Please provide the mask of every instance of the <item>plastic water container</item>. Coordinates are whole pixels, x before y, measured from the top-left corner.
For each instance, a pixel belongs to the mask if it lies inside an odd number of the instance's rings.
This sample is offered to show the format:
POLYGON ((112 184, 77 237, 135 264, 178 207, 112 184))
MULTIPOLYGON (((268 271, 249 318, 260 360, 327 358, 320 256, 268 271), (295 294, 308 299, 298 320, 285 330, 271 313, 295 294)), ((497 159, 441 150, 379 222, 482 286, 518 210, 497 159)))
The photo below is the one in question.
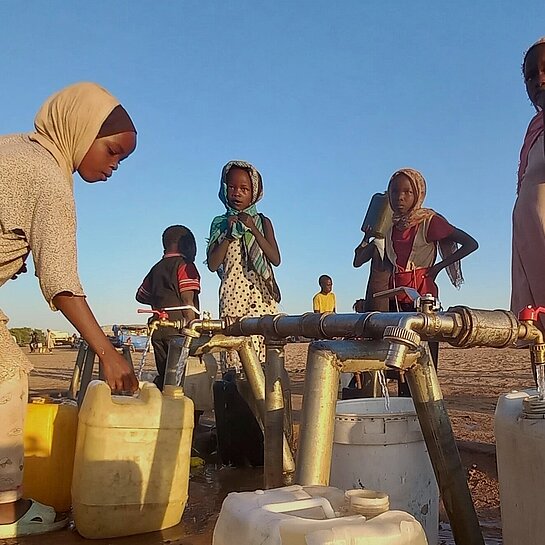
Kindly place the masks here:
POLYGON ((213 545, 427 545, 425 534, 421 525, 408 513, 397 511, 382 512, 369 520, 351 510, 351 503, 342 490, 332 487, 313 486, 305 487, 295 485, 266 491, 234 493, 229 494, 223 503, 213 536, 213 545))
POLYGON ((184 391, 186 396, 191 398, 197 411, 209 411, 213 410, 213 395, 212 390, 217 372, 217 362, 213 354, 205 354, 200 357, 190 356, 188 359, 184 384, 184 391))
POLYGON ((382 491, 388 494, 391 508, 409 512, 424 526, 429 545, 436 545, 438 541, 439 511, 439 491, 412 399, 393 396, 390 400, 390 410, 386 411, 384 398, 355 399, 337 402, 330 482, 332 486, 344 489, 369 488, 382 491))
POLYGON ((543 493, 545 486, 545 402, 536 402, 536 389, 517 392, 511 392, 500 396, 495 413, 496 450, 501 510, 503 541, 504 545, 536 544, 545 542, 545 520, 543 506, 543 493))
POLYGON ((191 441, 194 422, 193 403, 179 387, 166 387, 163 395, 152 383, 142 383, 138 397, 114 396, 105 382, 93 381, 89 386, 80 410, 72 488, 73 515, 77 531, 86 538, 105 538, 131 535, 164 529, 179 523, 188 498, 191 441))
POLYGON ((61 512, 70 510, 71 504, 71 488, 76 438, 78 415, 77 407, 75 402, 54 400, 50 398, 39 397, 33 398, 27 406, 24 431, 24 444, 25 454, 23 480, 23 486, 24 496, 54 507, 56 511, 61 512))

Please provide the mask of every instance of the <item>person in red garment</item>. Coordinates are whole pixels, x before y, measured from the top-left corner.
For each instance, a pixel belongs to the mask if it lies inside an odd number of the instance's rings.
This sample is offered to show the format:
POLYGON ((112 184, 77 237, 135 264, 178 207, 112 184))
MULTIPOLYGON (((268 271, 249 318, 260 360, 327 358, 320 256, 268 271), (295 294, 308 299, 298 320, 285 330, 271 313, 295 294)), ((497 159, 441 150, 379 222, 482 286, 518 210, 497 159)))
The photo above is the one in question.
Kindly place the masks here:
MULTIPOLYGON (((543 278, 545 267, 545 140, 544 136, 545 116, 545 36, 532 45, 525 55, 523 63, 523 73, 527 94, 536 112, 528 127, 520 154, 518 177, 517 197, 512 216, 513 227, 512 232, 512 276, 511 309, 516 315, 526 306, 545 306, 545 285, 543 278)), ((545 318, 541 317, 538 325, 545 332, 545 318)))
MULTIPOLYGON (((414 169, 404 168, 395 172, 390 179, 388 187, 388 195, 393 214, 393 224, 385 238, 385 253, 392 266, 390 281, 390 288, 402 286, 413 288, 421 295, 428 294, 438 297, 439 291, 435 281, 441 270, 446 269, 449 277, 454 286, 459 287, 463 282, 460 261, 479 247, 477 241, 465 232, 451 225, 445 218, 434 211, 422 206, 426 195, 426 182, 421 173, 414 169), (437 261, 438 253, 442 258, 437 261)), ((397 295, 390 310, 397 311, 414 311, 413 302, 404 295, 397 295)), ((436 368, 438 363, 438 343, 430 341, 429 346, 433 361, 436 368)), ((401 382, 398 394, 405 396, 410 395, 406 382, 401 382)))

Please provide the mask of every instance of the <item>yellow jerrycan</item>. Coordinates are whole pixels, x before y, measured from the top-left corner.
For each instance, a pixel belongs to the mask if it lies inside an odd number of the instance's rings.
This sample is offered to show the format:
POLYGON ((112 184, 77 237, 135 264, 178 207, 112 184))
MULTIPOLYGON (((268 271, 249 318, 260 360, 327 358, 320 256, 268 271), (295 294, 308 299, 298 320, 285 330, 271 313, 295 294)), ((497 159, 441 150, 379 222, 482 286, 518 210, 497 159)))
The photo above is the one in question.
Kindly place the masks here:
POLYGON ((72 487, 72 499, 74 522, 79 533, 87 539, 110 538, 137 534, 165 529, 179 523, 188 498, 190 460, 194 413, 193 402, 185 396, 181 387, 166 386, 163 395, 152 383, 142 383, 139 395, 130 397, 112 395, 107 383, 93 380, 89 386, 80 410, 72 487))
POLYGON ((43 397, 32 398, 27 406, 24 430, 24 444, 25 454, 23 480, 23 486, 24 496, 54 507, 56 511, 61 512, 70 510, 71 502, 71 487, 76 438, 78 412, 75 402, 67 401, 60 401, 43 397))

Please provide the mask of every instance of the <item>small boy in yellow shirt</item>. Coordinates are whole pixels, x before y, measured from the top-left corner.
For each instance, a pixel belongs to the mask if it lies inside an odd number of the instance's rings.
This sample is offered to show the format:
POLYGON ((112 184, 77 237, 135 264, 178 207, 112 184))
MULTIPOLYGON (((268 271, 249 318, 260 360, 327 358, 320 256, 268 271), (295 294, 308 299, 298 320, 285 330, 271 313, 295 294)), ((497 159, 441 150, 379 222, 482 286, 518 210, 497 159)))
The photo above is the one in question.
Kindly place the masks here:
POLYGON ((326 275, 321 275, 318 281, 321 291, 313 296, 313 310, 318 313, 329 312, 336 312, 336 300, 335 295, 332 291, 333 282, 330 276, 326 275))

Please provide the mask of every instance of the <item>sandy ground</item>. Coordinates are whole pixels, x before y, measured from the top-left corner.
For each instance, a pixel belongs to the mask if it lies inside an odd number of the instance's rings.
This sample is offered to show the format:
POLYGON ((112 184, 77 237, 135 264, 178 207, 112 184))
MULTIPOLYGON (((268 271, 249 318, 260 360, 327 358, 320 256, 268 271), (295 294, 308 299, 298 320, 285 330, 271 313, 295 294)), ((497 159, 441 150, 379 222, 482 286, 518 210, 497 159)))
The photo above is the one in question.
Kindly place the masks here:
MULTIPOLYGON (((479 517, 484 527, 490 529, 491 538, 486 540, 488 545, 502 543, 499 537, 499 505, 493 424, 495 406, 499 395, 511 390, 531 387, 533 382, 531 374, 528 351, 521 349, 455 349, 447 345, 440 349, 439 378, 463 461, 468 471, 468 481, 479 517)), ((190 487, 190 499, 181 524, 173 529, 137 538, 92 541, 98 545, 102 543, 138 543, 153 545, 161 543, 203 545, 211 543, 211 530, 225 494, 231 490, 253 489, 261 487, 260 473, 228 469, 199 475, 192 479, 190 487)), ((58 348, 50 355, 29 354, 35 368, 30 377, 30 388, 33 395, 48 393, 53 390, 67 390, 76 356, 76 350, 58 348)), ((297 418, 301 405, 307 344, 287 344, 286 365, 292 379, 294 413, 297 418)), ((71 531, 65 531, 46 537, 1 541, 0 545, 63 543, 91 543, 71 531)), ((453 544, 447 525, 442 535, 441 544, 453 544)), ((146 369, 153 370, 153 357, 148 357, 146 369)), ((136 352, 133 359, 136 366, 140 361, 140 354, 136 352)), ((394 385, 390 384, 390 390, 395 392, 394 385)))

